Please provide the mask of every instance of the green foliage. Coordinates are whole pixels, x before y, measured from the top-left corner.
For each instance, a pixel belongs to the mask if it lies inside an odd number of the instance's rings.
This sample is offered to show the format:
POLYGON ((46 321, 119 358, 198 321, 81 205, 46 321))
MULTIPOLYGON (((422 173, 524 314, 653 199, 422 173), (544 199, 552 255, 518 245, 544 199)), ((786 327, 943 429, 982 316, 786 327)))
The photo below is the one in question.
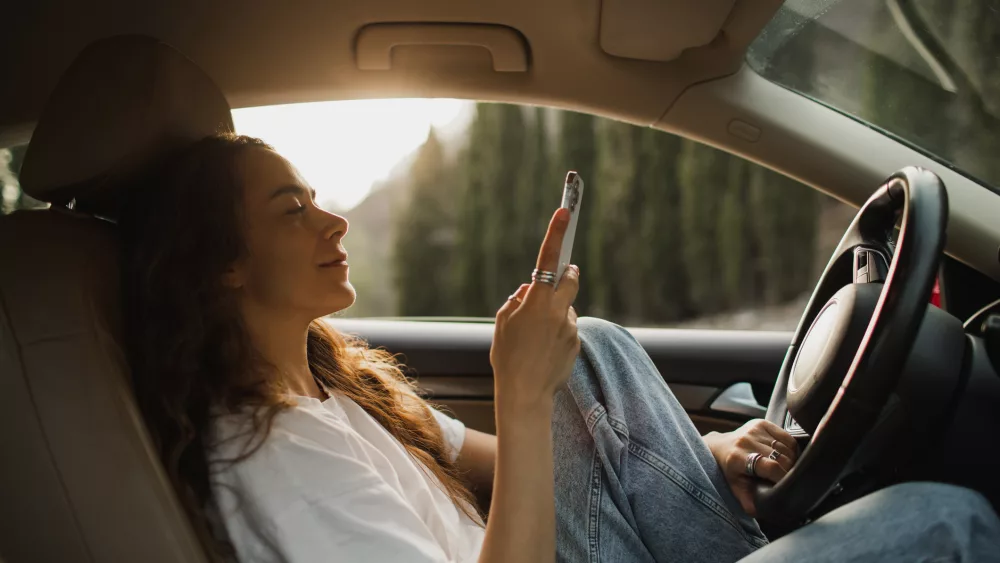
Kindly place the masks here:
POLYGON ((696 310, 707 313, 715 312, 722 309, 723 284, 720 276, 723 257, 718 252, 720 245, 720 231, 719 224, 722 198, 727 190, 729 156, 715 149, 690 141, 683 141, 678 166, 680 178, 681 225, 683 245, 682 250, 684 269, 689 285, 689 297, 696 310))
POLYGON ((551 214, 558 204, 565 170, 576 169, 587 183, 573 259, 582 268, 583 282, 576 306, 581 314, 599 315, 632 325, 658 325, 717 312, 794 299, 810 288, 819 210, 817 193, 781 176, 726 153, 658 131, 580 114, 496 104, 478 104, 466 141, 451 162, 433 133, 416 156, 410 176, 409 197, 403 201, 396 222, 394 254, 399 315, 493 316, 508 294, 527 281, 551 214))
POLYGON ((752 268, 755 246, 751 243, 752 237, 746 236, 753 226, 747 213, 748 197, 747 183, 752 165, 746 161, 735 158, 729 158, 727 169, 727 180, 723 188, 719 203, 717 251, 719 257, 720 279, 723 305, 730 307, 737 307, 755 297, 755 276, 752 268))
POLYGON ((816 245, 817 221, 819 209, 819 195, 814 191, 772 171, 759 167, 750 170, 749 191, 749 207, 752 213, 753 241, 758 251, 756 262, 758 279, 764 280, 761 297, 765 303, 779 303, 794 298, 810 283, 812 275, 812 252, 816 245))
POLYGON ((597 150, 596 172, 591 183, 592 189, 585 192, 584 206, 590 209, 590 227, 578 235, 589 249, 588 253, 593 314, 606 317, 612 311, 628 314, 631 303, 626 302, 629 286, 634 284, 635 277, 627 275, 636 268, 629 258, 634 258, 638 249, 624 245, 629 239, 631 224, 635 216, 631 213, 636 207, 636 181, 639 129, 624 123, 601 119, 597 124, 595 145, 597 150))
POLYGON ((680 203, 680 183, 677 168, 681 144, 680 138, 652 129, 643 129, 640 133, 636 175, 636 183, 640 205, 636 215, 637 239, 632 245, 636 249, 633 268, 645 274, 634 276, 641 284, 636 292, 642 300, 642 311, 631 324, 643 324, 654 318, 659 323, 675 321, 687 316, 690 308, 687 296, 688 286, 681 250, 683 246, 680 203))
POLYGON ((454 242, 454 213, 451 207, 453 186, 447 181, 442 181, 445 170, 443 149, 433 130, 421 147, 411 167, 409 201, 405 212, 397 216, 393 257, 395 285, 397 289, 399 314, 405 316, 426 315, 429 310, 441 315, 450 314, 452 303, 449 296, 452 290, 450 264, 454 242))
POLYGON ((555 186, 561 181, 553 166, 545 112, 542 108, 535 108, 527 128, 526 140, 515 191, 515 229, 510 229, 511 237, 516 239, 518 253, 517 264, 531 271, 537 258, 538 249, 546 231, 551 210, 558 204, 559 195, 555 186))

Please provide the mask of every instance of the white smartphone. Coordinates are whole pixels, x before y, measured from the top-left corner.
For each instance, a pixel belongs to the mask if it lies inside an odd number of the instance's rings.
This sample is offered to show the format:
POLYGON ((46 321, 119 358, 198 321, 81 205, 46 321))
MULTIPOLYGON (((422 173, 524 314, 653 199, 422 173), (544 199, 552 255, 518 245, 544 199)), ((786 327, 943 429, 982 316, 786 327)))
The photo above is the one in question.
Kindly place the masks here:
POLYGON ((584 187, 584 182, 576 171, 569 171, 566 176, 562 199, 561 207, 570 210, 570 220, 562 243, 556 275, 556 288, 566 269, 571 262, 571 258, 584 187))

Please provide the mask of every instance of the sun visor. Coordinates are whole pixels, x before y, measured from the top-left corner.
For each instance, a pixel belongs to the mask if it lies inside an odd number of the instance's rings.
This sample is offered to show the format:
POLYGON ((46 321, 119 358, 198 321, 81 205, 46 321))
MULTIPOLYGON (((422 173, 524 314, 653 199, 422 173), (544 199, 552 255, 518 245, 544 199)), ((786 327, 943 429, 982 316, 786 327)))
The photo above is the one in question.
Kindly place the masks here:
POLYGON ((603 51, 613 56, 649 61, 670 61, 678 58, 684 50, 709 44, 718 36, 736 4, 736 0, 602 0, 601 5, 600 45, 603 51))
POLYGON ((100 40, 84 49, 63 75, 50 97, 34 130, 20 173, 21 186, 30 197, 55 204, 66 204, 74 199, 76 209, 100 215, 113 215, 116 208, 115 180, 125 178, 160 154, 214 133, 234 130, 230 108, 222 92, 203 71, 173 48, 150 37, 129 35, 100 40))

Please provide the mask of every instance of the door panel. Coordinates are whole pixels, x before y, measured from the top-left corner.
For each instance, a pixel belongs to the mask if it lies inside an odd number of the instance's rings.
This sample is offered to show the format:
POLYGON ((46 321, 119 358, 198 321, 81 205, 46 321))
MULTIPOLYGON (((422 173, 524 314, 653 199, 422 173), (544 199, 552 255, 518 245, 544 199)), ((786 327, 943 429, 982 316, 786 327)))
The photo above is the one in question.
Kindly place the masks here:
MULTIPOLYGON (((741 424, 766 404, 791 337, 791 333, 774 332, 656 329, 629 329, 650 356, 666 382, 701 432, 730 430, 741 424)), ((445 406, 471 428, 494 433, 492 370, 488 359, 494 324, 486 322, 455 322, 331 319, 331 324, 339 330, 362 337, 374 347, 381 347, 397 354, 432 402, 445 406)))

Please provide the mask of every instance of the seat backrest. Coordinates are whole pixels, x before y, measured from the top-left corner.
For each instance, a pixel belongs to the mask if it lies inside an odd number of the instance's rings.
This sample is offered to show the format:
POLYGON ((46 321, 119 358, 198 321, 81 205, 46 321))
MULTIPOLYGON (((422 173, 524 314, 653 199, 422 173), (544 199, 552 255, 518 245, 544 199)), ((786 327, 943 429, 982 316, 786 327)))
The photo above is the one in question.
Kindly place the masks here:
POLYGON ((116 196, 110 179, 140 166, 157 151, 233 126, 225 98, 199 69, 170 48, 151 39, 132 36, 106 40, 84 51, 57 86, 31 140, 20 179, 27 194, 55 204, 49 209, 19 211, 0 219, 0 456, 0 552, 7 562, 198 562, 208 560, 169 483, 132 394, 128 368, 122 346, 117 239, 114 223, 58 205, 67 201, 103 215, 112 215, 116 196))
POLYGON ((192 562, 205 558, 164 474, 132 396, 124 353, 118 343, 121 334, 116 243, 112 224, 52 209, 17 212, 0 220, 0 384, 0 447, 5 461, 0 465, 0 550, 10 563, 97 561, 192 562))

